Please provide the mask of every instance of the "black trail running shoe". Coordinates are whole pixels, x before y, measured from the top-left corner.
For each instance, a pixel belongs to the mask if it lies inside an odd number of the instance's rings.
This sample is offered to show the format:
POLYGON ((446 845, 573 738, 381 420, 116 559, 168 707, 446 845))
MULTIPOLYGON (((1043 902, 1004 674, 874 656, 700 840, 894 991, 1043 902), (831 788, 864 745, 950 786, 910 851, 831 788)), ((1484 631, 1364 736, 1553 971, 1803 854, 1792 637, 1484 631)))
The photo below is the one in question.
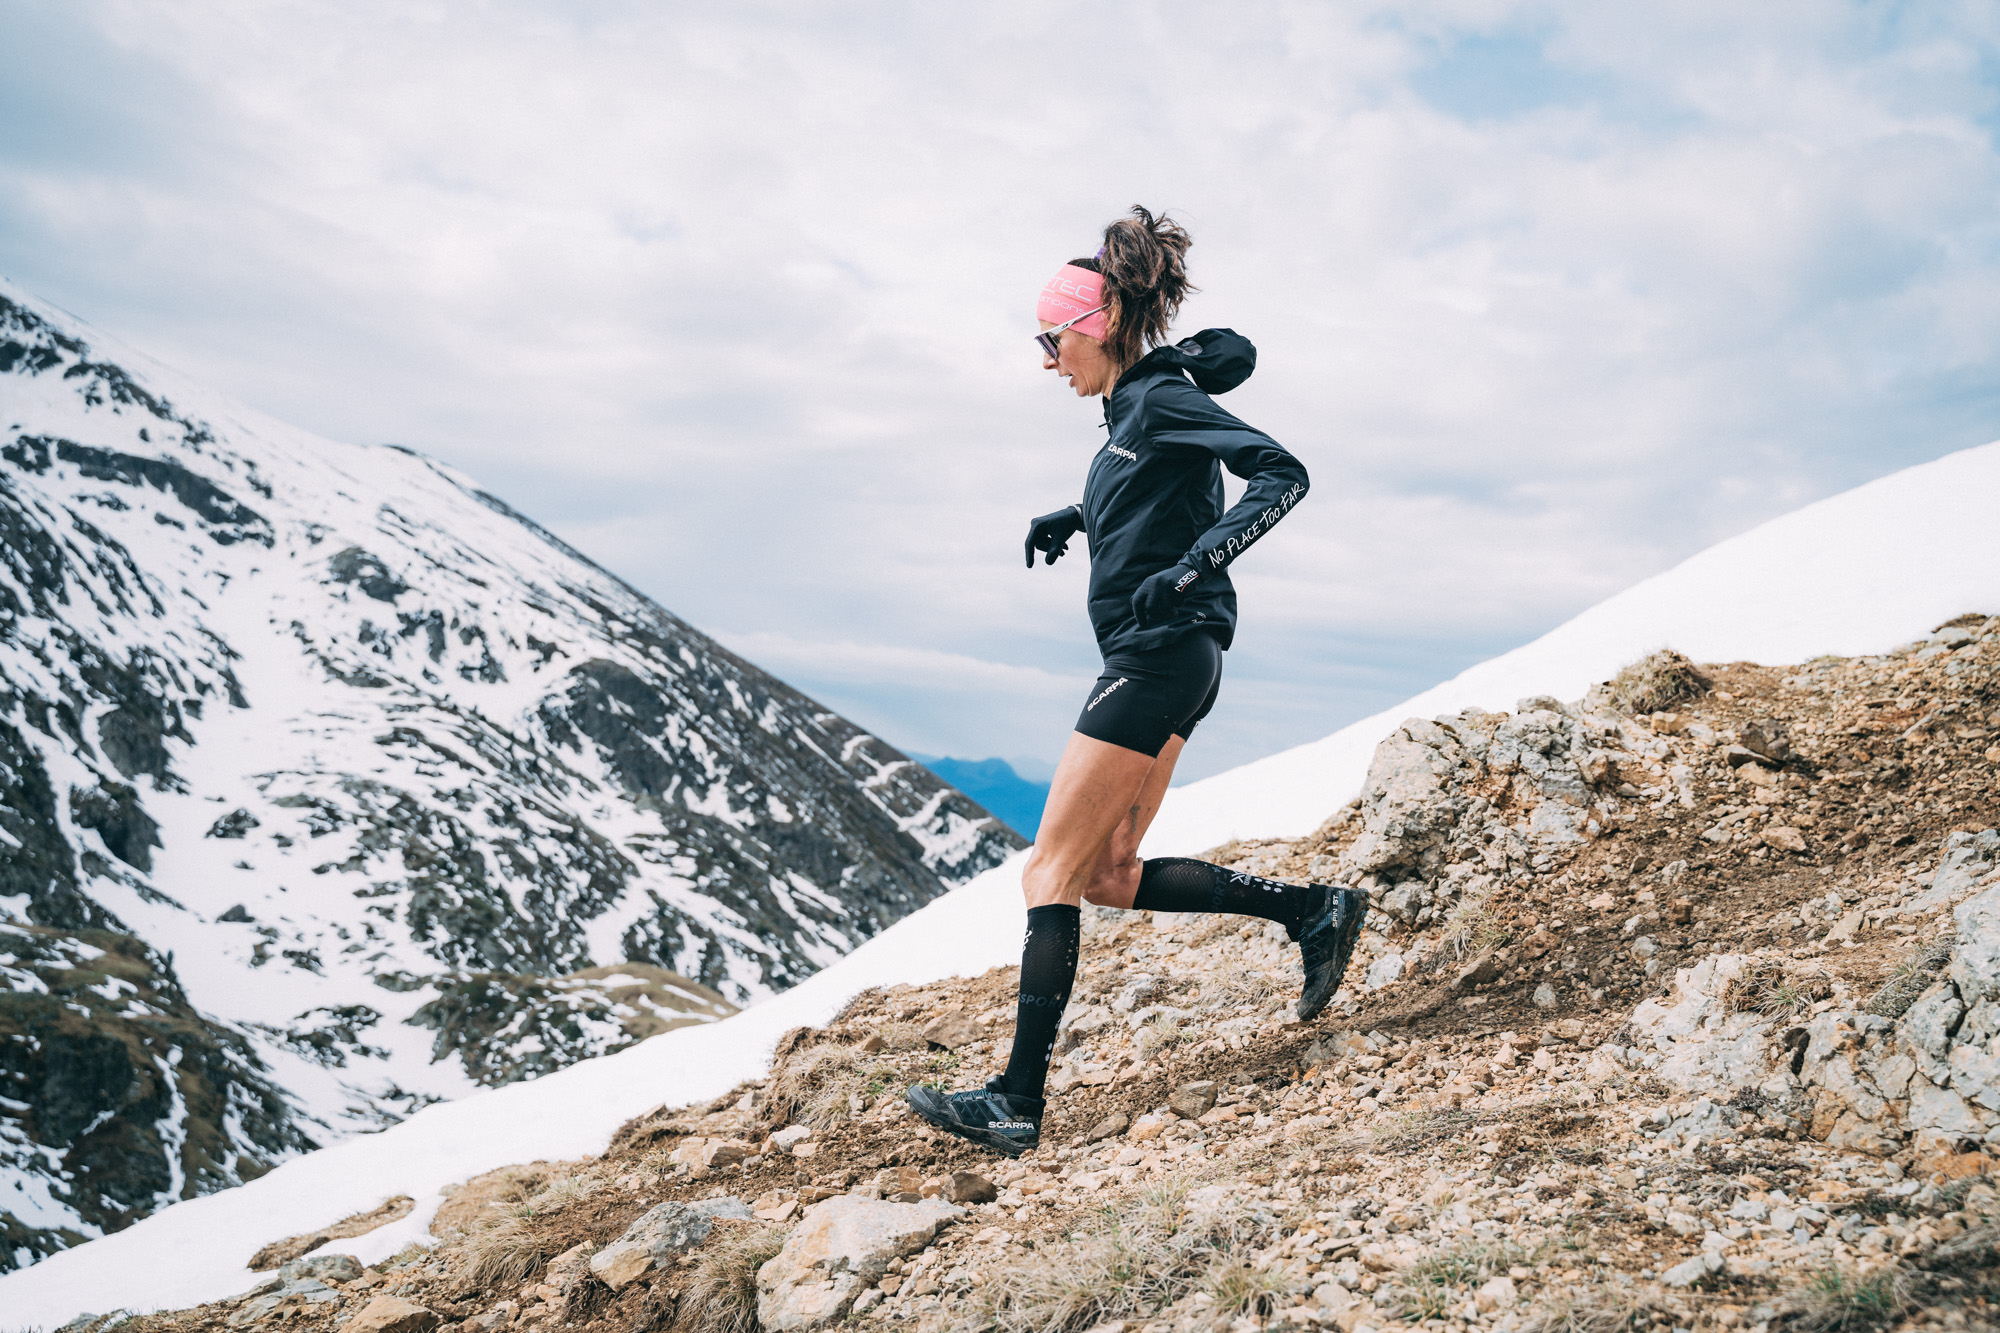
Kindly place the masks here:
POLYGON ((1369 904, 1365 891, 1328 886, 1323 904, 1302 926, 1299 934, 1305 973, 1303 992, 1297 1006, 1298 1018, 1309 1022, 1321 1012, 1338 989, 1359 934, 1369 904))
POLYGON ((1043 1100, 1008 1094, 1001 1090, 999 1076, 993 1077, 984 1088, 947 1094, 922 1084, 911 1088, 905 1098, 918 1115, 941 1129, 1012 1159, 1039 1145, 1039 1123, 1045 1104, 1043 1100))

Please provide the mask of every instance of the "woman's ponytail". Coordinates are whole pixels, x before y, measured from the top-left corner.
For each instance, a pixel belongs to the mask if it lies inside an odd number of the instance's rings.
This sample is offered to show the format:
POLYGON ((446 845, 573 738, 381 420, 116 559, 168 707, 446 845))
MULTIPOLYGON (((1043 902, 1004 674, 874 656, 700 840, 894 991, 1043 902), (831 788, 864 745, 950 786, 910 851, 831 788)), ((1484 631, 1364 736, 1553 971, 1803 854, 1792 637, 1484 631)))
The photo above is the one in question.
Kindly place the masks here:
POLYGON ((1108 322, 1104 345, 1111 359, 1123 368, 1134 364, 1146 350, 1163 342, 1184 298, 1197 290, 1188 282, 1185 257, 1192 240, 1186 230, 1164 214, 1156 216, 1136 204, 1127 216, 1115 220, 1105 229, 1103 249, 1089 266, 1104 275, 1108 322))

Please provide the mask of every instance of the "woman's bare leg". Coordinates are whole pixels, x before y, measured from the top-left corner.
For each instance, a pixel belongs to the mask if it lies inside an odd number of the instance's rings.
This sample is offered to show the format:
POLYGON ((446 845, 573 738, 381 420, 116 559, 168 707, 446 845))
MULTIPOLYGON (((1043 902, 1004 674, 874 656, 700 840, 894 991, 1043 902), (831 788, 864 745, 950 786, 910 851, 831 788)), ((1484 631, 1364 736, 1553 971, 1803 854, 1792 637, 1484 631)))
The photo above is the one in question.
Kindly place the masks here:
POLYGON ((1160 806, 1186 739, 1176 735, 1170 737, 1146 774, 1137 797, 1112 832, 1098 858, 1083 895, 1086 900, 1097 906, 1131 909, 1142 873, 1138 850, 1160 806))
POLYGON ((1053 778, 1035 844, 1023 871, 1023 894, 1029 908, 1058 904, 1079 905, 1103 851, 1116 830, 1137 807, 1156 761, 1148 755, 1073 732, 1053 778))

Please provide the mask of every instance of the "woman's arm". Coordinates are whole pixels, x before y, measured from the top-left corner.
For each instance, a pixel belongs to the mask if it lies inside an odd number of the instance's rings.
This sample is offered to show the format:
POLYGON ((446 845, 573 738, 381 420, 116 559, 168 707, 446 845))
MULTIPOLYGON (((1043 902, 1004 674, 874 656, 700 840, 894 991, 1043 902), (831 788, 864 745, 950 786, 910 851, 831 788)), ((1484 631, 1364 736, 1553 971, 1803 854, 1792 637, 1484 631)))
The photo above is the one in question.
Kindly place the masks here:
POLYGON ((1304 464, 1276 441, 1240 421, 1191 384, 1175 379, 1160 382, 1147 392, 1145 434, 1155 441, 1203 449, 1217 456, 1228 470, 1248 483, 1244 495, 1201 535, 1180 562, 1201 574, 1224 568, 1268 531, 1306 495, 1310 482, 1304 464))

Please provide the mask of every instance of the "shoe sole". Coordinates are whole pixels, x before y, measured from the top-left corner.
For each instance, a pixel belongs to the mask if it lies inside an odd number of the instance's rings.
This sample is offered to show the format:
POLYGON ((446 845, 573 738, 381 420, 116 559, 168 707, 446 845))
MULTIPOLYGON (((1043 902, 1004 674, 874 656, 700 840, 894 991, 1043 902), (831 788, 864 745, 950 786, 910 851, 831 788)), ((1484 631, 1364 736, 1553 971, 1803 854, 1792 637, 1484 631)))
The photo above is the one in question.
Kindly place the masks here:
POLYGON ((1308 989, 1298 1003, 1296 1011, 1300 1021, 1309 1021, 1320 1014, 1337 991, 1347 968, 1367 910, 1367 894, 1355 889, 1337 889, 1327 906, 1337 924, 1331 962, 1320 986, 1308 989), (1353 906, 1352 914, 1344 923, 1340 921, 1341 906, 1353 906))
POLYGON ((912 1089, 906 1096, 906 1103, 922 1118, 934 1126, 969 1142, 996 1152, 1008 1158, 1017 1158, 1038 1145, 1038 1140, 1033 1143, 1023 1143, 992 1132, 963 1124, 934 1110, 918 1099, 919 1089, 912 1089))

